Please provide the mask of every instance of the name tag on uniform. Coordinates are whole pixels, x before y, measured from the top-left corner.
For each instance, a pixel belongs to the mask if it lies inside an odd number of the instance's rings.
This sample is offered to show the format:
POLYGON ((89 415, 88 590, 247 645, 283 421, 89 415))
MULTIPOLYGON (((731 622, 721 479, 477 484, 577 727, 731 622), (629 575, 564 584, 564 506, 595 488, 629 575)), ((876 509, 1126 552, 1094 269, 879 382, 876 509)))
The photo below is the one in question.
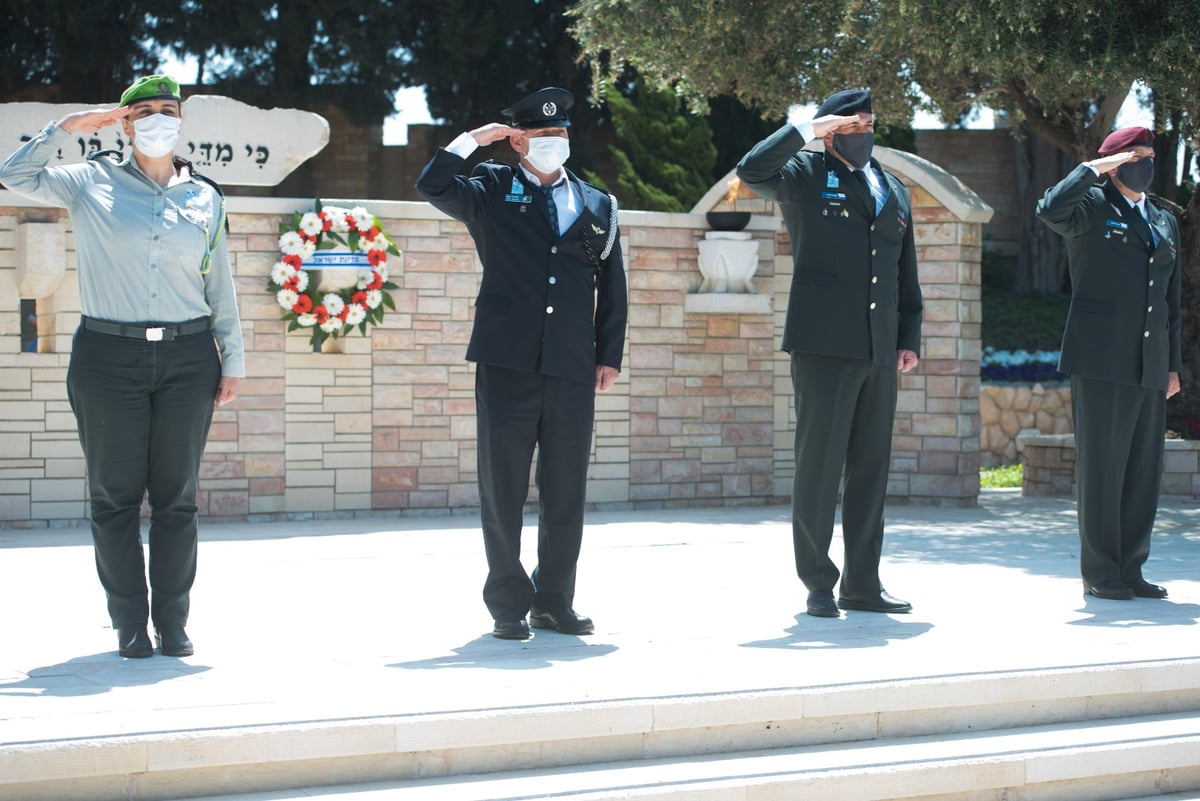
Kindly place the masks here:
POLYGON ((532 196, 525 193, 525 188, 518 178, 514 176, 511 184, 510 191, 505 197, 506 202, 527 204, 532 202, 532 196))
POLYGON ((845 200, 846 196, 844 193, 830 192, 822 192, 822 198, 827 200, 836 201, 840 201, 845 200))

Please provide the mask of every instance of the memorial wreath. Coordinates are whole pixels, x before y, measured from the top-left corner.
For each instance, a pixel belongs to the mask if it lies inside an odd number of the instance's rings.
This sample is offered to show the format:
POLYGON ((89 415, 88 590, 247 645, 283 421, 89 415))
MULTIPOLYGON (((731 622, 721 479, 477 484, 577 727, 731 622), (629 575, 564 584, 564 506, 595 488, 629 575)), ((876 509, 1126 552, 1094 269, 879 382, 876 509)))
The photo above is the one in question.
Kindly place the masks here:
POLYGON ((356 326, 364 336, 368 328, 383 321, 385 307, 394 311, 395 305, 388 291, 398 287, 388 279, 387 254, 401 255, 395 244, 382 228, 379 219, 360 206, 348 209, 324 204, 317 199, 314 211, 294 214, 291 226, 281 223, 279 242, 281 257, 273 266, 267 288, 282 309, 288 332, 311 328, 310 343, 318 349, 326 339, 348 334, 356 326))

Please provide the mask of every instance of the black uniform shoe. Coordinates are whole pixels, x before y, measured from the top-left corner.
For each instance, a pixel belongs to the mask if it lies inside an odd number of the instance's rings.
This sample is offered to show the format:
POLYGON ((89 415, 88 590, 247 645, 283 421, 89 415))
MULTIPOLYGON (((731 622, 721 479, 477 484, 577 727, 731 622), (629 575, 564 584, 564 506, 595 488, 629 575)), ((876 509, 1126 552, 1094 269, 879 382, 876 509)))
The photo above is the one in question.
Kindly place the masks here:
POLYGON ((1093 585, 1084 584, 1086 593, 1097 597, 1112 600, 1132 600, 1135 596, 1134 590, 1122 581, 1112 580, 1093 585))
POLYGON ((156 628, 156 640, 162 655, 180 657, 193 655, 194 651, 193 645, 181 624, 167 624, 156 628))
POLYGON ((869 598, 861 598, 841 595, 836 603, 841 609, 867 611, 886 613, 906 613, 911 611, 912 606, 909 602, 898 599, 881 590, 877 597, 869 598))
POLYGON ((807 614, 813 616, 835 618, 840 617, 840 613, 831 590, 815 590, 809 592, 807 600, 807 614))
POLYGON ((1168 596, 1167 588, 1142 580, 1128 582, 1136 597, 1143 598, 1162 599, 1168 596))
POLYGON ((535 609, 530 612, 530 623, 533 628, 554 630, 560 633, 578 635, 593 633, 594 629, 593 621, 589 618, 577 614, 573 609, 568 608, 563 610, 554 612, 535 609))
POLYGON ((146 658, 153 655, 153 648, 145 626, 131 626, 129 627, 118 627, 118 633, 119 655, 128 658, 146 658))
POLYGON ((494 625, 493 636, 500 639, 519 640, 529 639, 531 635, 530 629, 528 623, 523 619, 515 621, 496 621, 494 625))

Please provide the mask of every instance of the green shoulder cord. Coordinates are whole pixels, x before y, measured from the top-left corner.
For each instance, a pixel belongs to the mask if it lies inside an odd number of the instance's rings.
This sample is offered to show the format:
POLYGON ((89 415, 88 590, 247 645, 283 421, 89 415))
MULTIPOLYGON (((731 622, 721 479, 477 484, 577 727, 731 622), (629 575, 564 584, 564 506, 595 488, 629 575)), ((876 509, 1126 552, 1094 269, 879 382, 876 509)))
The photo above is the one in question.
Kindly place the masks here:
POLYGON ((206 241, 210 242, 201 265, 200 271, 202 275, 206 275, 211 271, 212 265, 212 254, 219 244, 226 228, 226 213, 225 209, 224 198, 221 196, 219 214, 216 227, 216 234, 214 238, 209 238, 207 228, 205 232, 206 241))

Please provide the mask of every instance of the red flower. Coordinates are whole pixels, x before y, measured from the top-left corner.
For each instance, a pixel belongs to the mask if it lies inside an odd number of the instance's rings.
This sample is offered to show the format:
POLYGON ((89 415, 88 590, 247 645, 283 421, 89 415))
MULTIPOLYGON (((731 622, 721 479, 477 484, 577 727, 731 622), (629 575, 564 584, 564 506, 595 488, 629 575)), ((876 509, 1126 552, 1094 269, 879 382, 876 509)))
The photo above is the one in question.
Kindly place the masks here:
POLYGON ((379 226, 372 226, 369 230, 365 235, 365 239, 371 240, 375 239, 378 235, 380 231, 379 226))
POLYGON ((322 233, 329 231, 332 226, 333 222, 324 211, 317 213, 322 222, 322 233))
POLYGON ((348 315, 350 309, 350 305, 346 304, 348 305, 343 305, 343 310, 336 316, 341 319, 344 323, 348 315))
POLYGON ((312 298, 306 294, 300 294, 297 301, 291 309, 298 314, 303 314, 312 310, 312 298))
POLYGON ((330 316, 326 307, 322 304, 315 307, 312 311, 316 319, 317 324, 321 324, 327 322, 330 316))
POLYGON ((283 288, 293 290, 300 293, 300 286, 299 288, 300 280, 298 274, 287 279, 283 284, 283 288))
POLYGON ((366 307, 367 295, 365 291, 356 291, 351 299, 351 303, 357 305, 366 307))
POLYGON ((383 283, 381 276, 378 272, 372 272, 372 281, 366 285, 366 290, 377 290, 382 289, 383 283))
POLYGON ((373 267, 377 267, 382 263, 386 262, 386 251, 377 249, 372 249, 367 252, 367 257, 369 262, 373 267))
POLYGON ((302 258, 297 254, 287 254, 282 257, 281 261, 296 270, 302 269, 302 258))
POLYGON ((347 214, 345 217, 345 221, 350 231, 356 231, 357 227, 356 222, 353 216, 347 214))

